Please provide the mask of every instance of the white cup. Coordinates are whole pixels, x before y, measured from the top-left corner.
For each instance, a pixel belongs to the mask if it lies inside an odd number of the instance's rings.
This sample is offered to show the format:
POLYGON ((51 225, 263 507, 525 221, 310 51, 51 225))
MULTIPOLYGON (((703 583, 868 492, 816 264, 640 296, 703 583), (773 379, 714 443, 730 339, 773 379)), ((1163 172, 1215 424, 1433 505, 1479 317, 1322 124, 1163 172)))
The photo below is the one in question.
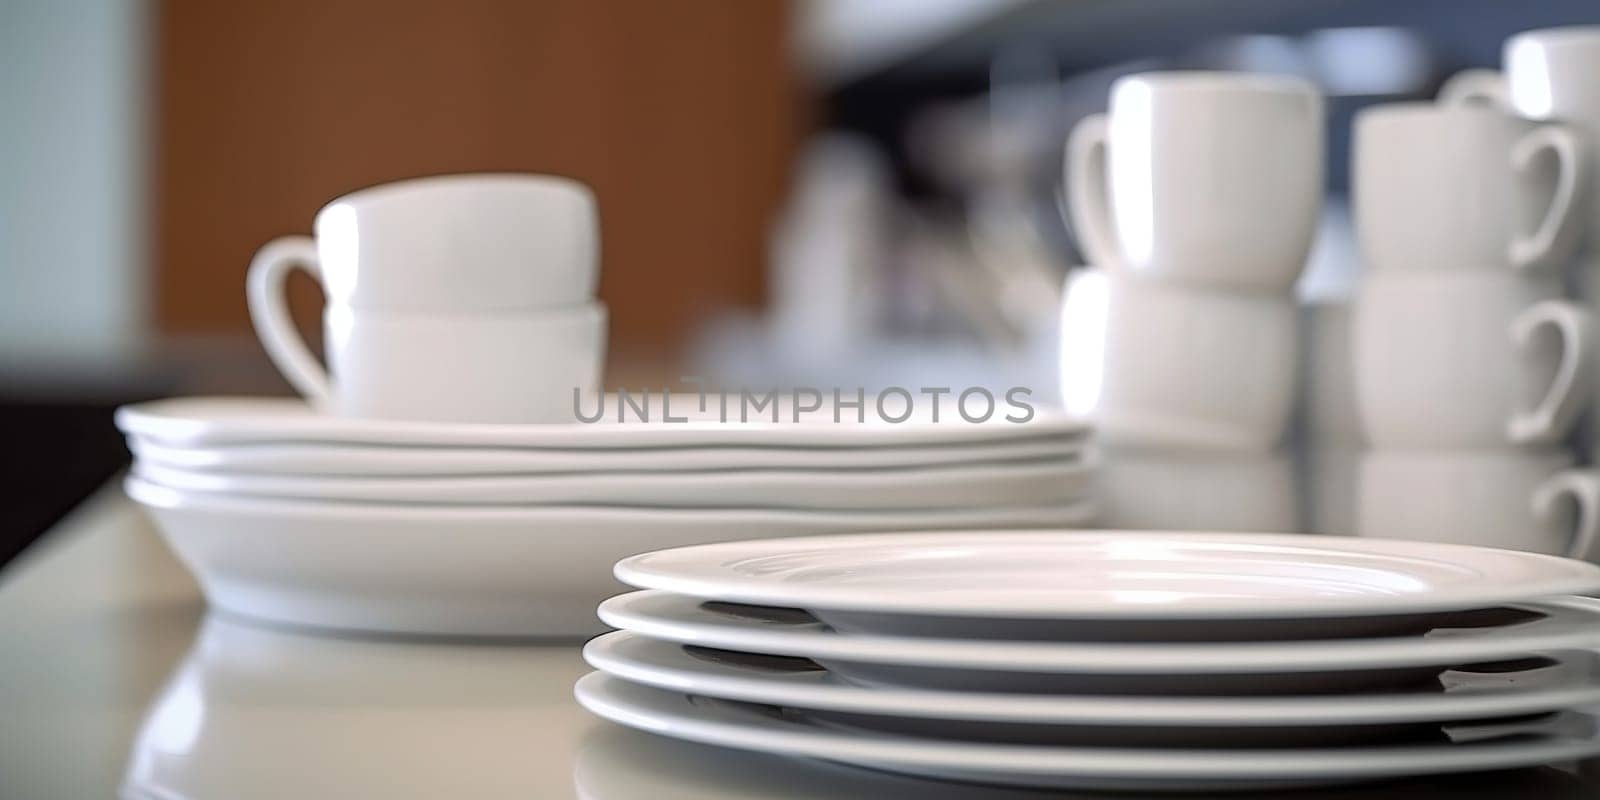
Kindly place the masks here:
POLYGON ((374 186, 335 199, 317 213, 314 223, 315 238, 285 237, 259 252, 252 268, 264 283, 275 286, 290 268, 299 267, 311 272, 321 284, 329 305, 394 312, 447 313, 521 311, 577 305, 593 299, 598 276, 597 216, 594 196, 586 186, 568 178, 537 175, 489 174, 436 176, 374 186))
POLYGON ((1102 525, 1127 529, 1214 530, 1289 532, 1297 530, 1294 475, 1291 460, 1280 453, 1242 453, 1106 448, 1096 479, 1102 525))
POLYGON ((1062 312, 1060 392, 1067 409, 1094 419, 1098 436, 1111 444, 1148 447, 1183 447, 1263 452, 1272 450, 1284 437, 1292 408, 1297 333, 1296 310, 1292 299, 1266 294, 1208 290, 1139 280, 1101 270, 1084 270, 1070 279, 1062 312))
MULTIPOLYGON (((1600 26, 1574 26, 1526 31, 1508 38, 1502 47, 1502 71, 1477 69, 1461 72, 1446 82, 1439 94, 1441 101, 1455 103, 1485 102, 1515 111, 1518 115, 1535 120, 1558 120, 1577 126, 1588 140, 1589 170, 1595 170, 1600 159, 1600 82, 1594 78, 1600 74, 1600 26)), ((1591 230, 1600 230, 1600 203, 1589 203, 1591 230)))
POLYGON ((253 322, 267 352, 289 381, 318 408, 343 416, 488 422, 539 422, 571 419, 571 390, 594 390, 605 345, 605 311, 592 301, 598 274, 595 200, 589 189, 574 180, 550 176, 492 174, 430 177, 371 187, 336 199, 318 212, 314 225, 317 238, 290 235, 262 246, 250 265, 247 292, 253 322), (319 281, 326 298, 327 351, 331 380, 296 331, 284 296, 286 277, 298 267, 319 281))
POLYGON ((1460 104, 1390 103, 1360 112, 1355 122, 1353 201, 1362 252, 1368 264, 1377 269, 1531 268, 1557 263, 1570 256, 1580 236, 1588 159, 1581 137, 1561 124, 1531 122, 1496 108, 1460 104))
POLYGON ((1109 113, 1089 116, 1074 129, 1067 144, 1067 196, 1072 226, 1091 264, 1197 285, 1280 292, 1290 289, 1304 266, 1323 195, 1323 106, 1315 87, 1296 78, 1238 73, 1154 72, 1123 77, 1112 86, 1109 113))
POLYGON ((1558 441, 1570 431, 1592 393, 1594 327, 1591 314, 1577 304, 1560 298, 1563 288, 1556 276, 1535 277, 1494 270, 1423 271, 1376 271, 1367 277, 1358 297, 1354 321, 1354 355, 1358 407, 1368 442, 1375 448, 1471 448, 1558 441))
POLYGON ((324 313, 325 343, 331 377, 317 373, 313 390, 306 393, 313 403, 341 416, 390 419, 498 423, 545 423, 574 421, 574 390, 588 400, 599 389, 606 339, 606 310, 597 302, 567 308, 511 314, 441 315, 360 311, 334 305, 324 313))
POLYGON ((1593 471, 1572 468, 1573 458, 1561 448, 1535 450, 1373 451, 1364 454, 1359 477, 1358 535, 1489 546, 1582 558, 1593 558, 1597 521, 1600 517, 1600 476, 1593 471))

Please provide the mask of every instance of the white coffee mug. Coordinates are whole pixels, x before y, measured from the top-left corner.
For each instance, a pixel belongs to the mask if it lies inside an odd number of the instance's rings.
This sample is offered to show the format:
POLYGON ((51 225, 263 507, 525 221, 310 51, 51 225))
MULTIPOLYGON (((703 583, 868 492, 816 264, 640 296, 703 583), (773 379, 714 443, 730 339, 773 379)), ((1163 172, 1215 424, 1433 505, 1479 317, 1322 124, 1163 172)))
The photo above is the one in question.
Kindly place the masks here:
POLYGON ((1104 452, 1096 480, 1102 524, 1110 528, 1141 529, 1291 532, 1297 530, 1294 475, 1290 459, 1281 453, 1244 453, 1108 448, 1104 452))
POLYGON ((1281 292, 1291 288, 1304 266, 1323 196, 1323 106, 1315 87, 1296 78, 1241 73, 1155 72, 1122 77, 1112 86, 1109 112, 1085 118, 1073 131, 1067 144, 1067 197, 1072 225, 1086 257, 1093 265, 1203 286, 1281 292))
POLYGON ((1558 441, 1569 432, 1592 393, 1594 334, 1592 315, 1576 303, 1562 299, 1562 284, 1556 276, 1535 277, 1496 270, 1458 270, 1454 271, 1375 271, 1367 277, 1358 297, 1354 322, 1354 359, 1358 407, 1367 439, 1374 448, 1471 448, 1558 441))
POLYGON ((1592 78, 1600 69, 1600 25, 1562 27, 1525 31, 1508 38, 1502 48, 1502 72, 1480 69, 1466 70, 1452 77, 1441 89, 1440 99, 1446 102, 1484 101, 1514 109, 1520 115, 1536 120, 1559 119, 1589 124, 1600 121, 1600 88, 1592 78))
POLYGON ((554 423, 575 421, 575 390, 587 403, 599 389, 607 332, 605 307, 598 302, 565 308, 518 313, 450 315, 356 311, 340 306, 329 307, 323 316, 329 374, 317 370, 296 385, 314 404, 338 415, 370 418, 495 423, 554 423))
MULTIPOLYGON (((1600 26, 1571 26, 1522 32, 1507 39, 1502 48, 1502 71, 1476 69, 1460 72, 1445 83, 1440 92, 1440 101, 1452 103, 1484 102, 1514 111, 1520 116, 1535 120, 1557 120, 1574 125, 1586 138, 1591 172, 1600 167, 1600 83, 1594 79, 1600 72, 1600 26)), ((1587 222, 1591 230, 1600 230, 1600 202, 1589 202, 1587 222)))
POLYGON ((1559 263, 1573 252, 1586 217, 1579 213, 1586 195, 1587 157, 1580 135, 1560 124, 1531 122, 1497 108, 1460 104, 1392 103, 1362 111, 1355 120, 1353 202, 1361 248, 1367 263, 1375 269, 1531 268, 1559 263))
POLYGON ((550 394, 593 388, 606 341, 604 308, 592 303, 598 272, 595 200, 586 186, 570 179, 538 175, 488 174, 435 176, 370 187, 336 199, 317 212, 314 238, 289 235, 261 247, 250 265, 246 292, 254 325, 270 357, 291 383, 317 407, 339 415, 486 422, 556 421, 571 418, 569 395, 563 417, 550 394), (298 267, 318 279, 326 299, 327 349, 331 380, 295 330, 283 293, 288 275, 298 267))
POLYGON ((253 265, 256 280, 275 285, 292 266, 308 270, 321 284, 329 306, 431 313, 522 311, 582 304, 593 299, 598 278, 596 201, 587 186, 567 178, 540 175, 488 174, 434 176, 369 187, 333 200, 315 215, 315 240, 293 236, 273 242, 270 254, 264 247, 253 265))
POLYGON ((1262 452, 1271 450, 1285 437, 1294 395, 1297 327, 1294 301, 1270 294, 1209 290, 1142 280, 1102 270, 1084 270, 1071 278, 1062 310, 1060 394, 1068 410, 1093 418, 1099 438, 1112 444, 1151 447, 1181 447, 1262 452))
POLYGON ((1371 451, 1363 456, 1359 484, 1358 535, 1443 542, 1506 548, 1579 558, 1595 557, 1596 526, 1600 523, 1600 474, 1588 469, 1574 469, 1571 455, 1559 448, 1533 450, 1371 451))

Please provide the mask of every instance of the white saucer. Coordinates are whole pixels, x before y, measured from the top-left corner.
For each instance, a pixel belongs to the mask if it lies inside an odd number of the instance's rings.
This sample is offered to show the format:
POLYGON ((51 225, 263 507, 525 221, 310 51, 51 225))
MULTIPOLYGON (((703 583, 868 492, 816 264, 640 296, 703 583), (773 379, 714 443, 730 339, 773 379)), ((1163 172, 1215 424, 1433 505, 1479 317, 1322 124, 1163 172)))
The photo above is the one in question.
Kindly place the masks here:
POLYGON ((580 678, 574 692, 581 704, 602 718, 669 737, 746 750, 822 759, 895 772, 964 781, 1057 788, 1148 791, 1258 789, 1355 782, 1402 776, 1492 770, 1572 760, 1600 753, 1600 740, 1588 737, 1540 736, 1447 745, 1229 750, 1069 747, 968 742, 842 730, 788 717, 772 707, 715 700, 633 684, 599 672, 580 678))
POLYGON ((711 697, 868 717, 885 727, 928 735, 979 738, 1028 736, 1060 743, 1073 738, 1103 744, 1118 742, 1237 745, 1372 741, 1406 726, 1438 727, 1441 722, 1541 714, 1600 704, 1600 686, 1586 680, 1571 680, 1520 690, 1260 697, 1089 696, 939 691, 850 685, 811 664, 720 650, 689 650, 682 646, 620 630, 589 641, 583 657, 597 669, 634 683, 711 697))
POLYGON ((911 525, 963 525, 979 519, 995 525, 1076 524, 1093 516, 1090 505, 957 511, 898 512, 628 508, 593 506, 561 506, 385 504, 267 499, 179 491, 130 477, 124 484, 130 497, 149 508, 168 542, 199 579, 211 604, 234 613, 289 624, 347 629, 459 635, 568 636, 596 633, 603 628, 593 615, 596 603, 622 589, 610 575, 610 567, 621 557, 670 543, 701 543, 745 538, 868 529, 896 530, 911 525))
POLYGON ((389 421, 334 417, 314 412, 304 401, 273 398, 178 398, 128 406, 118 409, 115 421, 123 432, 173 445, 194 446, 233 443, 321 442, 419 446, 598 449, 705 446, 715 445, 810 448, 945 445, 969 442, 993 442, 1087 433, 1085 422, 1041 407, 1027 423, 1008 423, 1003 409, 983 423, 967 423, 946 404, 938 423, 919 416, 898 424, 879 421, 868 411, 865 423, 848 414, 835 424, 830 413, 818 412, 800 417, 802 422, 721 422, 714 397, 706 412, 698 412, 695 395, 674 395, 672 417, 688 417, 686 422, 661 422, 660 407, 654 408, 650 422, 618 421, 613 414, 596 423, 495 425, 485 424, 389 421))
POLYGON ((672 642, 744 652, 809 658, 851 681, 878 685, 987 691, 1149 694, 1296 694, 1408 685, 1432 679, 1444 670, 1474 664, 1520 660, 1536 655, 1569 662, 1574 669, 1593 670, 1600 658, 1600 599, 1570 598, 1517 605, 1519 609, 1549 615, 1536 621, 1470 631, 1381 638, 1227 643, 1133 643, 1012 641, 842 634, 816 622, 755 607, 720 607, 690 596, 649 589, 613 597, 599 606, 599 617, 613 627, 672 642))
POLYGON ((148 481, 184 491, 221 492, 251 496, 384 502, 553 504, 682 507, 804 508, 809 509, 908 509, 1016 507, 1075 502, 1088 497, 1089 466, 1068 461, 1035 461, 884 470, 723 470, 704 472, 609 472, 527 475, 425 477, 329 477, 233 475, 173 469, 142 461, 136 462, 134 472, 148 481))
POLYGON ((277 444, 257 443, 193 447, 173 446, 131 435, 127 443, 139 461, 179 469, 251 474, 388 476, 566 473, 578 471, 661 471, 756 469, 866 469, 903 468, 1032 459, 1085 462, 1089 456, 1080 437, 1043 437, 1000 442, 910 447, 813 448, 703 447, 636 449, 601 449, 414 447, 293 442, 277 444))
POLYGON ((1423 542, 1346 537, 1228 533, 1117 531, 948 532, 741 542, 647 553, 618 563, 615 574, 627 584, 732 602, 803 608, 841 627, 878 632, 979 636, 997 620, 1243 620, 1411 615, 1487 607, 1545 596, 1590 593, 1600 589, 1600 566, 1574 560, 1514 551, 1423 542))

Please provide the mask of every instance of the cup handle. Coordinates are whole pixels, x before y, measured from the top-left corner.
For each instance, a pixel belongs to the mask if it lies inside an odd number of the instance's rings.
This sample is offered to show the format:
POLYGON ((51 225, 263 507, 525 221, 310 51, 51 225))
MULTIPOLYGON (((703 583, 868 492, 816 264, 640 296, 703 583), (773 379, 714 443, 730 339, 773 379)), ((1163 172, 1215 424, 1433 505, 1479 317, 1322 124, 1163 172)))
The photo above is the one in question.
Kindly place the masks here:
POLYGON ((1067 141, 1066 163, 1068 170, 1066 178, 1069 221, 1087 260, 1093 266, 1109 267, 1120 261, 1110 209, 1107 179, 1107 160, 1108 122, 1105 114, 1093 114, 1083 119, 1074 127, 1067 141))
POLYGON ((315 406, 325 406, 332 397, 327 373, 308 347, 295 326, 286 301, 285 282, 291 271, 297 267, 305 270, 320 282, 322 277, 314 240, 305 236, 288 236, 273 240, 258 250, 250 264, 247 280, 247 299, 254 327, 269 357, 287 380, 315 406))
POLYGON ((1526 173, 1535 165, 1539 156, 1547 151, 1555 157, 1558 167, 1555 190, 1545 214, 1531 234, 1518 236, 1509 244, 1508 255, 1511 263, 1517 270, 1547 264, 1560 248, 1572 243, 1577 229, 1572 225, 1579 201, 1587 189, 1587 160, 1580 142, 1572 132, 1558 125, 1542 125, 1522 137, 1512 149, 1511 162, 1516 173, 1526 173))
POLYGON ((1569 431, 1589 399, 1594 368, 1590 361, 1594 343, 1594 322, 1589 312, 1575 303, 1564 300, 1544 300, 1531 305, 1516 316, 1510 327, 1510 334, 1518 350, 1527 351, 1540 328, 1550 326, 1561 337, 1560 358, 1554 379, 1540 401, 1531 408, 1516 411, 1507 424, 1510 440, 1520 444, 1556 442, 1569 431))
POLYGON ((1437 96, 1438 102, 1446 104, 1463 104, 1482 103, 1505 109, 1511 109, 1504 78, 1497 69, 1462 69, 1444 82, 1437 96))
POLYGON ((1569 469, 1553 475, 1539 486, 1533 497, 1533 508, 1536 520, 1548 525, 1562 497, 1571 497, 1577 509, 1577 516, 1570 543, 1566 552, 1567 557, 1588 560, 1593 554, 1597 532, 1600 528, 1600 474, 1593 470, 1569 469))

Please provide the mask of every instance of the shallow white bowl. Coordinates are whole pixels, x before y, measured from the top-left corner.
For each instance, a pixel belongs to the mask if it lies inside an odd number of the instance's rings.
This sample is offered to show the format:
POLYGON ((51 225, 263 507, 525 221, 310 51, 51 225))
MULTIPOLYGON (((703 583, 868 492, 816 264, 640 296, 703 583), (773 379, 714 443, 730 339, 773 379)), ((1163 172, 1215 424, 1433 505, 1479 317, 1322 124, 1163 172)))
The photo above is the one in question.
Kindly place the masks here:
POLYGON ((211 605, 229 612, 281 623, 329 628, 445 635, 578 636, 604 629, 595 616, 595 604, 624 588, 611 577, 611 567, 621 557, 664 546, 830 532, 936 527, 1078 525, 1093 518, 1088 504, 967 511, 825 513, 787 510, 670 509, 563 506, 380 504, 266 499, 179 491, 131 477, 124 483, 129 496, 149 509, 170 545, 198 578, 211 605))
POLYGON ((490 503, 539 504, 593 504, 642 507, 713 508, 879 509, 994 508, 1071 502, 1087 498, 1088 466, 1077 462, 1037 461, 912 469, 858 470, 721 470, 698 472, 606 472, 491 476, 377 477, 233 475, 174 469, 140 461, 133 467, 138 477, 163 486, 188 491, 268 497, 411 503, 473 504, 490 503))
POLYGON ((663 472, 690 470, 772 469, 887 469, 1030 459, 1086 460, 1090 454, 1081 437, 1052 436, 991 443, 964 443, 945 446, 823 448, 769 447, 695 447, 611 449, 417 446, 413 447, 305 442, 223 444, 211 446, 176 446, 135 435, 128 437, 129 446, 140 461, 172 468, 222 473, 311 476, 430 476, 561 473, 617 470, 663 472))

